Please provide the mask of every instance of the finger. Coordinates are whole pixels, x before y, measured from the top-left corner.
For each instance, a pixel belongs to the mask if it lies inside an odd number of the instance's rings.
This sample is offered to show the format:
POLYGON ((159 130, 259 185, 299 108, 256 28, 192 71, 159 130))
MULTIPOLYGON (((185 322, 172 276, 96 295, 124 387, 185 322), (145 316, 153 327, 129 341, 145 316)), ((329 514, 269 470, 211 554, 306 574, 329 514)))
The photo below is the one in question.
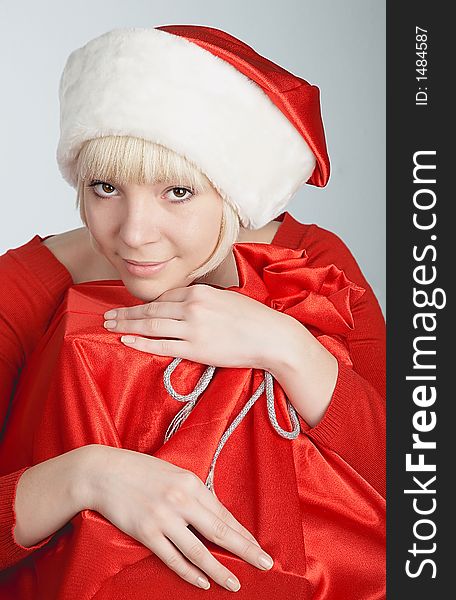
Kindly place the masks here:
POLYGON ((190 561, 186 560, 179 550, 165 537, 162 537, 147 546, 172 570, 183 579, 199 588, 208 589, 210 584, 203 572, 194 566, 190 561))
POLYGON ((153 340, 148 338, 144 338, 136 336, 127 335, 125 336, 121 336, 120 341, 126 345, 142 352, 164 356, 175 357, 192 360, 190 356, 191 348, 191 344, 184 340, 171 340, 163 339, 153 340))
POLYGON ((240 584, 236 576, 217 560, 202 542, 186 527, 186 523, 182 520, 178 519, 169 523, 164 531, 165 534, 188 559, 221 586, 231 591, 236 591, 240 588, 240 584))
POLYGON ((249 530, 245 528, 223 504, 211 492, 208 494, 203 494, 198 498, 199 502, 205 506, 226 522, 236 531, 240 533, 259 547, 261 547, 259 543, 249 530))
POLYGON ((213 512, 197 501, 199 505, 203 507, 205 511, 198 510, 190 506, 183 515, 188 522, 208 539, 225 548, 251 564, 263 570, 266 570, 272 567, 272 560, 259 546, 231 527, 225 520, 220 518, 218 514, 225 514, 225 507, 218 513, 213 512), (262 557, 266 561, 270 560, 269 566, 259 561, 262 557))
POLYGON ((140 319, 157 317, 155 318, 167 318, 179 320, 183 320, 185 316, 184 307, 182 302, 174 301, 169 301, 165 302, 159 301, 154 301, 140 305, 128 307, 121 307, 110 310, 104 313, 104 317, 107 319, 117 318, 115 319, 140 319))
POLYGON ((188 339, 188 323, 184 321, 180 321, 171 319, 151 318, 145 318, 141 319, 131 320, 119 319, 112 321, 110 320, 105 322, 104 325, 109 331, 143 335, 164 338, 170 337, 180 339, 188 339))

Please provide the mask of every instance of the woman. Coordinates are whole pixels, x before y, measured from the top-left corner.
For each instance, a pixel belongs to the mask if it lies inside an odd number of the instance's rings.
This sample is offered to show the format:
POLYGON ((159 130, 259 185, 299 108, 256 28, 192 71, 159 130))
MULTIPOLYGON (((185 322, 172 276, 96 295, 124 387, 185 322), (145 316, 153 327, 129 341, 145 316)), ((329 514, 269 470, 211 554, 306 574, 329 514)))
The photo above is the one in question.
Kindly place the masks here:
MULTIPOLYGON (((62 174, 76 189, 84 228, 42 240, 39 236, 3 256, 4 296, 28 276, 39 290, 33 297, 28 288, 21 303, 5 301, 4 397, 12 397, 0 450, 3 499, 0 546, 3 593, 25 598, 75 598, 148 597, 169 597, 170 590, 189 598, 209 587, 208 575, 226 590, 239 591, 246 596, 371 599, 384 597, 383 533, 384 485, 383 322, 377 301, 348 250, 336 236, 319 228, 298 223, 283 209, 302 183, 325 186, 330 172, 320 112, 318 89, 255 53, 251 48, 221 30, 197 26, 169 26, 152 29, 113 30, 71 53, 60 82, 61 134, 57 157, 62 174), (134 343, 119 339, 119 334, 136 334, 134 343), (50 286, 46 294, 35 278, 50 286)), ((211 593, 223 594, 221 587, 212 586, 211 593)))

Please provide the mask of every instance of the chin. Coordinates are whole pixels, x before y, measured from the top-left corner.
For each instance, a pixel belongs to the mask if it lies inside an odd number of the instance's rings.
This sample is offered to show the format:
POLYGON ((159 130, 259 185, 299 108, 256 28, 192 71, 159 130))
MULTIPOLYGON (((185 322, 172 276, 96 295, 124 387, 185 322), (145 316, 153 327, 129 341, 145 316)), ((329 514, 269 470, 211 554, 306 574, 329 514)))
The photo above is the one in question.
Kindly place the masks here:
POLYGON ((157 282, 138 281, 133 278, 123 277, 122 280, 128 292, 136 298, 145 302, 151 302, 167 290, 157 282))

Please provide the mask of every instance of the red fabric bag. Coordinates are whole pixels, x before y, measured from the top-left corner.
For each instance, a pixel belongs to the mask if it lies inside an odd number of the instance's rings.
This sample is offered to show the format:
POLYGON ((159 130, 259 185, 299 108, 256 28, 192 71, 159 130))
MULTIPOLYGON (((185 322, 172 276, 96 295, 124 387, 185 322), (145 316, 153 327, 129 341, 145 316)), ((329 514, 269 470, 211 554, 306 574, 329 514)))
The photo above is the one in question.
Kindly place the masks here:
MULTIPOLYGON (((174 359, 140 352, 119 343, 120 335, 103 329, 103 313, 110 308, 140 304, 120 282, 92 282, 71 286, 46 333, 23 370, 0 453, 0 463, 5 474, 84 445, 97 443, 151 454, 195 473, 205 482, 220 438, 264 379, 261 370, 219 368, 182 425, 166 443, 164 433, 183 405, 166 392, 162 374, 174 359)), ((216 496, 254 536, 275 561, 272 570, 263 572, 198 534, 217 559, 235 572, 242 584, 236 597, 314 600, 377 600, 385 597, 384 498, 335 452, 315 445, 305 433, 310 427, 299 417, 302 432, 293 440, 282 438, 271 425, 263 392, 228 439, 219 456, 213 473, 216 496)), ((0 579, 0 597, 28 599, 142 599, 194 598, 212 595, 222 599, 232 593, 212 582, 210 591, 199 590, 180 578, 146 547, 124 533, 95 511, 83 510, 51 538, 50 542, 6 571, 0 579)), ((308 268, 306 251, 255 243, 237 243, 233 248, 241 285, 227 289, 246 295, 298 319, 343 363, 352 364, 343 337, 354 325, 349 304, 364 292, 334 266, 308 268)), ((182 359, 170 379, 178 394, 191 393, 207 366, 182 359)), ((275 409, 279 426, 288 432, 293 428, 284 392, 274 380, 275 409)))

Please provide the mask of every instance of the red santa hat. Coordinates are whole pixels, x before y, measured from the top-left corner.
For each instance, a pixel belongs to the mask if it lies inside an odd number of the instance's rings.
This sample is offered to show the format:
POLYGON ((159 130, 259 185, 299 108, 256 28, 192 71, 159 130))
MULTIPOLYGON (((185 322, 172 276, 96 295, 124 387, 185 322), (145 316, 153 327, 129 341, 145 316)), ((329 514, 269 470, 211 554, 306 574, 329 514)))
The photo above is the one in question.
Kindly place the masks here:
POLYGON ((57 161, 63 177, 73 188, 77 186, 76 160, 81 146, 89 139, 111 135, 129 135, 142 138, 164 145, 194 162, 235 207, 244 227, 258 229, 281 213, 297 190, 305 183, 321 187, 327 184, 329 176, 329 162, 320 110, 319 89, 258 54, 248 45, 219 29, 194 25, 170 25, 154 28, 133 28, 112 30, 92 40, 70 54, 61 77, 59 90, 61 134, 57 150, 57 161))

